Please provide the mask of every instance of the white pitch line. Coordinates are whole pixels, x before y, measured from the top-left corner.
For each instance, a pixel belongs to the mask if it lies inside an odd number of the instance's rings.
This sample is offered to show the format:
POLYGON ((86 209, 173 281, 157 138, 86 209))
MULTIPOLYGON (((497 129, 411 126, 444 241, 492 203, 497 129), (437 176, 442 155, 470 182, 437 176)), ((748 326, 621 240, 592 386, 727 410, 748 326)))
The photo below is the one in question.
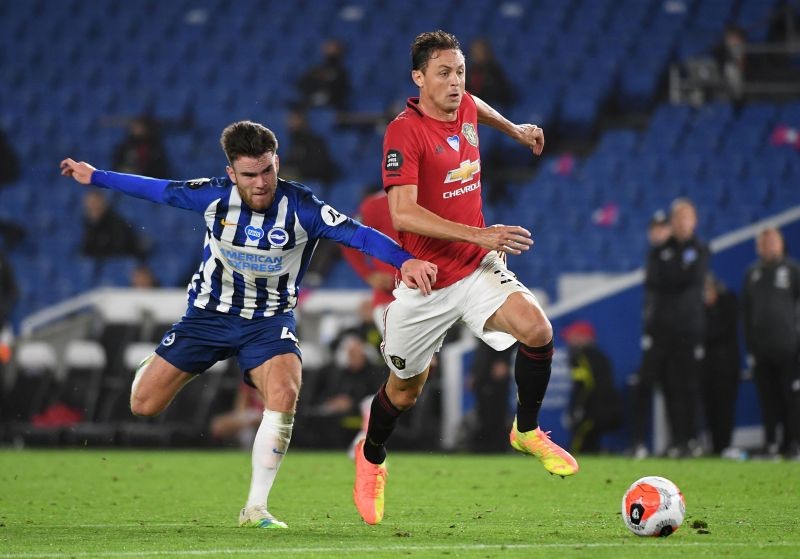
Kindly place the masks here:
MULTIPOLYGON (((158 550, 135 552, 85 552, 0 554, 1 559, 45 559, 71 557, 113 557, 208 556, 242 554, 296 555, 305 553, 366 552, 403 552, 459 550, 466 551, 534 549, 549 548, 614 548, 619 547, 630 548, 631 542, 611 543, 574 543, 528 544, 491 544, 419 545, 319 547, 297 548, 299 547, 283 548, 276 547, 262 548, 187 550, 158 550)), ((800 547, 800 542, 771 542, 756 544, 749 542, 671 542, 663 544, 672 548, 744 547, 753 548, 773 548, 780 547, 787 548, 800 547)))
MULTIPOLYGON (((209 523, 193 522, 194 523, 178 522, 130 522, 132 523, 114 524, 101 523, 93 524, 66 524, 30 525, 31 527, 35 526, 38 529, 54 529, 81 528, 85 529, 108 528, 126 528, 131 527, 135 528, 158 527, 202 527, 210 525, 209 523)), ((233 524, 231 527, 235 527, 233 524)))

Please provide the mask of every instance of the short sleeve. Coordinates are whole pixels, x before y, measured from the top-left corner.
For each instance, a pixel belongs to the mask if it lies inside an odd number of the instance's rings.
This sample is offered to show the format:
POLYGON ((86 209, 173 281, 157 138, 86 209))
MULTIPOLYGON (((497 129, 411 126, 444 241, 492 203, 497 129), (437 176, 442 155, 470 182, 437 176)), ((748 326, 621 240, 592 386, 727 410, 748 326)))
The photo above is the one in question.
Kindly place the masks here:
POLYGON ((383 187, 388 190, 391 186, 418 184, 420 154, 419 143, 412 130, 413 126, 412 121, 401 117, 390 123, 387 129, 384 138, 382 170, 383 187))

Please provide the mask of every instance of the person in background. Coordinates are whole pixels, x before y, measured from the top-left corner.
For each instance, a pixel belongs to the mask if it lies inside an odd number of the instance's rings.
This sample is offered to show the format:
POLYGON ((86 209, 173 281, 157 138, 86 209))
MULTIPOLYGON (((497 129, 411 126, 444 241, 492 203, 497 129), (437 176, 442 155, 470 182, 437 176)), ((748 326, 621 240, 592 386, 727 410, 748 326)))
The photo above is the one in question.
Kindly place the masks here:
MULTIPOLYGON (((395 270, 379 260, 370 258, 361 252, 342 246, 342 253, 345 259, 362 280, 372 288, 372 300, 373 318, 382 335, 383 327, 383 314, 389 303, 395 299, 392 293, 395 286, 395 270)), ((364 224, 384 233, 395 241, 399 241, 399 235, 392 224, 387 197, 385 191, 381 190, 365 197, 360 205, 356 218, 364 224)))
POLYGON ((734 424, 740 374, 740 351, 738 337, 738 303, 736 295, 728 289, 724 284, 709 273, 705 279, 704 298, 706 317, 705 356, 701 381, 701 392, 706 426, 710 433, 712 452, 717 455, 735 455, 735 449, 730 449, 734 424))
POLYGON ((696 236, 697 213, 694 205, 687 198, 678 198, 672 202, 670 213, 671 236, 662 244, 651 248, 648 257, 645 279, 645 290, 648 298, 649 314, 645 320, 652 342, 642 366, 653 369, 644 373, 655 379, 663 389, 670 429, 671 439, 668 455, 672 457, 685 457, 695 455, 702 451, 697 442, 697 409, 699 405, 699 383, 704 355, 705 323, 705 308, 703 300, 704 281, 709 269, 710 253, 706 244, 696 236))
MULTIPOLYGON (((335 351, 334 369, 326 378, 315 410, 318 415, 331 416, 360 416, 360 403, 366 397, 373 394, 383 379, 383 373, 380 367, 374 364, 375 359, 370 359, 369 352, 374 351, 360 336, 351 333, 340 339, 335 351)), ((352 438, 352 431, 347 435, 352 438)))
POLYGON ((765 438, 765 450, 768 455, 776 456, 782 452, 794 458, 800 459, 800 368, 797 361, 800 350, 800 265, 786 255, 783 236, 777 228, 767 228, 759 233, 756 242, 756 249, 759 259, 747 269, 743 290, 743 318, 746 348, 753 366, 753 372, 761 406, 765 438), (777 437, 779 426, 783 434, 782 440, 777 437))
POLYGON ((9 319, 14 308, 19 298, 19 290, 14 271, 11 262, 6 253, 1 242, 0 245, 0 332, 9 319))
POLYGON ((506 109, 510 109, 515 97, 514 87, 508 79, 504 70, 500 63, 496 58, 490 42, 484 38, 480 38, 473 41, 470 46, 467 73, 466 89, 489 104, 506 109))
MULTIPOLYGON (((640 459, 646 458, 651 452, 646 444, 651 426, 652 402, 654 388, 656 381, 654 377, 656 368, 652 361, 654 354, 652 350, 653 341, 652 334, 653 294, 644 285, 643 322, 643 332, 641 344, 643 354, 642 363, 638 371, 631 380, 631 389, 633 404, 633 420, 631 428, 633 443, 633 454, 635 458, 640 459)), ((648 245, 651 250, 664 244, 669 238, 671 234, 671 228, 669 220, 664 210, 658 210, 653 215, 648 223, 647 236, 648 245)))
POLYGON ((133 226, 111 207, 104 193, 98 189, 88 189, 84 195, 84 224, 81 251, 83 255, 95 258, 105 258, 123 256, 133 256, 141 259, 145 257, 147 253, 144 241, 140 238, 133 226))
POLYGON ((300 109, 289 110, 287 118, 288 133, 287 152, 281 160, 283 172, 287 179, 303 182, 317 181, 327 186, 340 175, 337 165, 331 156, 328 146, 324 138, 316 133, 310 128, 306 113, 300 109))
POLYGON ((258 391, 248 384, 240 383, 235 397, 233 407, 230 411, 213 416, 210 423, 210 433, 212 438, 223 442, 230 441, 236 441, 241 448, 246 450, 252 448, 257 430, 262 420, 264 409, 264 402, 258 391))
MULTIPOLYGON (((287 116, 288 133, 287 150, 281 161, 282 174, 285 178, 305 183, 312 181, 328 186, 339 176, 339 170, 330 153, 325 139, 313 131, 309 126, 306 113, 301 109, 291 109, 287 116)), ((306 273, 306 285, 313 287, 321 285, 340 258, 340 250, 336 243, 327 239, 320 239, 306 273)))
MULTIPOLYGON (((488 39, 479 37, 470 44, 469 59, 466 75, 466 90, 491 105, 506 110, 511 109, 516 96, 514 87, 496 56, 488 39)), ((503 143, 497 142, 482 151, 482 187, 486 192, 486 200, 491 204, 496 205, 509 197, 509 187, 519 173, 518 163, 509 161, 509 151, 503 143)))
POLYGON ((7 137, 4 131, 0 128, 0 185, 14 182, 19 179, 21 171, 19 157, 7 137))
POLYGON ((323 42, 321 46, 322 61, 311 67, 302 75, 297 83, 297 89, 301 97, 297 104, 298 108, 323 107, 328 107, 339 110, 345 110, 349 104, 350 82, 349 73, 344 61, 345 46, 340 40, 330 39, 323 42))
POLYGON ((511 428, 511 422, 509 402, 512 378, 512 362, 513 346, 498 352, 479 338, 469 375, 469 385, 475 396, 475 406, 476 424, 468 447, 474 452, 504 452, 509 448, 505 436, 511 428))
POLYGON ((570 451, 577 453, 590 453, 602 451, 601 436, 619 427, 622 421, 622 399, 615 385, 612 365, 607 355, 597 346, 595 329, 589 321, 578 320, 565 327, 561 334, 568 347, 568 357, 572 380, 572 385, 567 412, 567 416, 572 434, 570 451))
POLYGON ((162 139, 157 121, 148 115, 141 115, 130 120, 125 138, 116 147, 114 151, 112 167, 115 171, 132 174, 159 177, 168 177, 170 173, 169 159, 162 139))
POLYGON ((150 289, 160 287, 159 283, 150 267, 145 264, 140 262, 131 270, 130 283, 131 287, 139 289, 150 289))
POLYGON ((714 49, 713 53, 724 81, 724 89, 720 92, 722 100, 730 100, 737 101, 741 99, 744 91, 744 85, 749 73, 749 62, 747 52, 747 40, 744 30, 739 27, 731 25, 726 28, 722 39, 714 49))

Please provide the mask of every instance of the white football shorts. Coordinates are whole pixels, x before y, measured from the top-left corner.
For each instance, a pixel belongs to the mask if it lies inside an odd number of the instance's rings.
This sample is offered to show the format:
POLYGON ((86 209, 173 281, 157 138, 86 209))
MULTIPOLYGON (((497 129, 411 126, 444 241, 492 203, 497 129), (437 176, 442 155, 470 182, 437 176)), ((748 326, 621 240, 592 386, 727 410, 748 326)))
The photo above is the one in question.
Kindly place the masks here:
POLYGON ((447 332, 456 322, 461 321, 478 337, 496 350, 508 349, 516 340, 511 334, 498 331, 485 331, 484 326, 487 321, 505 302, 512 293, 521 292, 533 295, 506 266, 501 256, 496 252, 490 252, 483 259, 479 267, 468 276, 449 286, 435 290, 428 296, 423 296, 419 289, 411 289, 401 282, 393 293, 395 299, 388 307, 384 316, 384 340, 381 347, 385 362, 398 377, 405 379, 421 374, 428 366, 433 356, 440 348, 447 332))

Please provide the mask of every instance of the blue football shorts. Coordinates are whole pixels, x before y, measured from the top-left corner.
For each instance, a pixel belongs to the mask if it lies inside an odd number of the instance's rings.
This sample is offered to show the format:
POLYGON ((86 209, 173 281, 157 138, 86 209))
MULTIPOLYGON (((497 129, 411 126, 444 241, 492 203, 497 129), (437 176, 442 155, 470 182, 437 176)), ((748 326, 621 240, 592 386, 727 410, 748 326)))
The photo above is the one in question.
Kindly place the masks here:
POLYGON ((200 374, 217 362, 236 356, 239 367, 247 384, 254 386, 250 377, 250 370, 276 356, 291 353, 302 356, 297 340, 295 318, 292 311, 269 317, 250 319, 202 309, 191 306, 182 319, 167 331, 155 351, 164 359, 182 371, 193 374, 200 374))

